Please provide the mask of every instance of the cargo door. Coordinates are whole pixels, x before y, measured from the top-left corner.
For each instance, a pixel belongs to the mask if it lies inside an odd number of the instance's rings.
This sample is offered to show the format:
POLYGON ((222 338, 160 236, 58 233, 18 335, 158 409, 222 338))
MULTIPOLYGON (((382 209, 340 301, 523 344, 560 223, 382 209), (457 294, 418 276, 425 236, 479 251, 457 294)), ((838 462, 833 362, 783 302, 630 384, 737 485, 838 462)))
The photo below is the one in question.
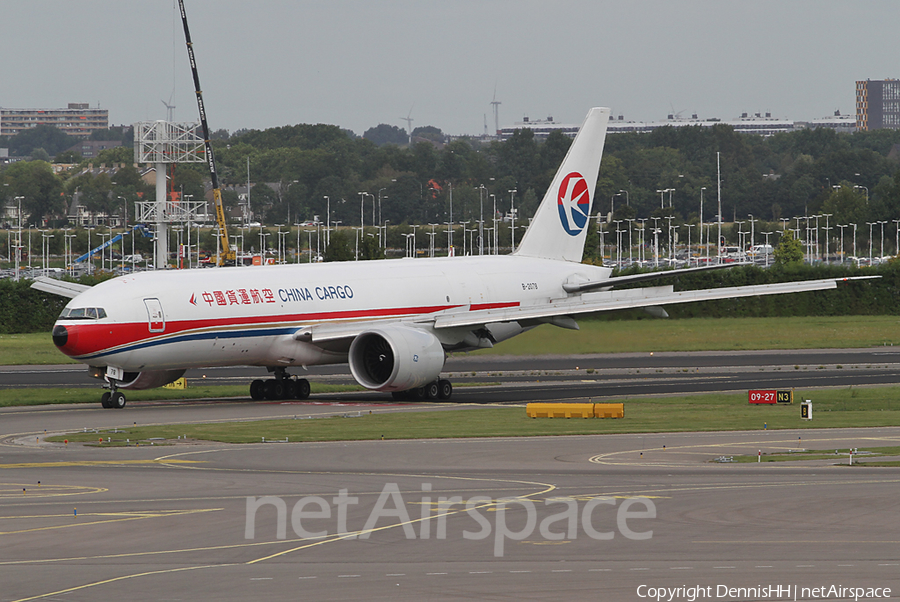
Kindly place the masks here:
POLYGON ((155 298, 149 298, 144 300, 148 315, 149 327, 149 332, 164 332, 165 328, 165 320, 163 310, 160 301, 155 298))

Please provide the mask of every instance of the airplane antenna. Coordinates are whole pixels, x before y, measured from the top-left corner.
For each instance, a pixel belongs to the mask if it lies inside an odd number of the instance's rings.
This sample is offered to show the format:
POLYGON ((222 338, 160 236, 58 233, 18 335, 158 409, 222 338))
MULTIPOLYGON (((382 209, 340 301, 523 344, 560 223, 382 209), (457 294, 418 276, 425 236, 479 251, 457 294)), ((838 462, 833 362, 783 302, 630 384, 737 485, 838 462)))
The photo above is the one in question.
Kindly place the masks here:
POLYGON ((414 120, 410 117, 414 106, 413 104, 406 118, 399 118, 402 120, 407 122, 408 130, 409 145, 412 146, 412 129, 411 125, 414 120))

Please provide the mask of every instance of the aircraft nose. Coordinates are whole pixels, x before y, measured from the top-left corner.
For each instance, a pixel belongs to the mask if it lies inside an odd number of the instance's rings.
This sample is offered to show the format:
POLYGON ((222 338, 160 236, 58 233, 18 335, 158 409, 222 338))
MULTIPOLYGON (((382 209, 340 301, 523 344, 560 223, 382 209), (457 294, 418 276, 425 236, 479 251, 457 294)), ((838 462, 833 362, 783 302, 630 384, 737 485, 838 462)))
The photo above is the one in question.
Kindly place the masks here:
POLYGON ((67 328, 62 325, 57 325, 53 328, 52 335, 52 339, 54 344, 58 347, 63 348, 67 343, 69 338, 69 334, 67 328))

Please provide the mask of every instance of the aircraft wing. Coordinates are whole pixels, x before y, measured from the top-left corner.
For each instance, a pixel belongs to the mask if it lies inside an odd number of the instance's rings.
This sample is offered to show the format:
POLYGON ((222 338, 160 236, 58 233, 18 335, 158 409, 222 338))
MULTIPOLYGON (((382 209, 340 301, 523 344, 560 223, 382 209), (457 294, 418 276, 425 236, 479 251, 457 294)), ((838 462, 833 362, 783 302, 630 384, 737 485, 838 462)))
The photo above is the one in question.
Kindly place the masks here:
POLYGON ((569 293, 584 292, 601 289, 610 289, 617 286, 681 275, 751 265, 751 263, 731 263, 690 268, 647 272, 609 278, 605 280, 568 283, 563 284, 564 290, 569 293))
POLYGON ((72 298, 76 297, 85 291, 91 288, 90 286, 59 280, 47 277, 37 277, 31 286, 31 288, 45 292, 65 297, 72 298))
POLYGON ((474 327, 499 322, 547 319, 562 316, 625 309, 652 307, 680 303, 799 292, 835 289, 840 282, 872 277, 856 277, 805 281, 684 291, 675 292, 672 286, 647 287, 643 288, 585 293, 576 297, 554 300, 544 304, 474 311, 456 311, 438 314, 433 319, 434 328, 446 328, 470 326, 474 327))

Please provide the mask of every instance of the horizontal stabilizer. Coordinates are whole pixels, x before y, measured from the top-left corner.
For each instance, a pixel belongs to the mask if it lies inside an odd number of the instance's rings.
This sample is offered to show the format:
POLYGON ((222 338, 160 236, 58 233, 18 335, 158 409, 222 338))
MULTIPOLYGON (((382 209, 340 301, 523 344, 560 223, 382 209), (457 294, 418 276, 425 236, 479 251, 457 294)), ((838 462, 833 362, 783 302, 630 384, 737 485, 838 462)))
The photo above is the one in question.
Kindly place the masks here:
POLYGON ((74 298, 92 287, 89 286, 55 279, 47 277, 37 277, 31 286, 34 289, 64 297, 74 298))

